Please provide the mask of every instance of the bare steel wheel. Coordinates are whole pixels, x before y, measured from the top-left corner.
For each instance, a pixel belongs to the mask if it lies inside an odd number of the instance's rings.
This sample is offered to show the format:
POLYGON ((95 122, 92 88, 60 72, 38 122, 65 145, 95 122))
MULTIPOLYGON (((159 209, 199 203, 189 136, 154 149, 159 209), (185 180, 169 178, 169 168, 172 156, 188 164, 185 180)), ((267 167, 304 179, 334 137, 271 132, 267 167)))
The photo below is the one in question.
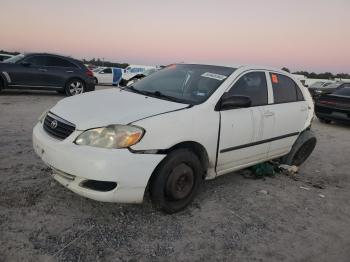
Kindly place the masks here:
POLYGON ((154 173, 150 182, 150 192, 152 201, 156 207, 167 213, 174 213, 183 209, 191 203, 202 182, 204 170, 198 158, 194 153, 187 149, 178 149, 169 153, 165 159, 161 162, 154 172, 154 173))
POLYGON ((193 170, 189 166, 184 163, 182 163, 173 169, 168 178, 167 184, 166 187, 166 194, 170 199, 177 200, 184 199, 190 194, 194 184, 194 175, 193 170))
POLYGON ((73 79, 69 81, 68 82, 66 85, 66 95, 68 96, 72 96, 80 94, 84 92, 85 92, 85 87, 84 82, 78 79, 73 79))

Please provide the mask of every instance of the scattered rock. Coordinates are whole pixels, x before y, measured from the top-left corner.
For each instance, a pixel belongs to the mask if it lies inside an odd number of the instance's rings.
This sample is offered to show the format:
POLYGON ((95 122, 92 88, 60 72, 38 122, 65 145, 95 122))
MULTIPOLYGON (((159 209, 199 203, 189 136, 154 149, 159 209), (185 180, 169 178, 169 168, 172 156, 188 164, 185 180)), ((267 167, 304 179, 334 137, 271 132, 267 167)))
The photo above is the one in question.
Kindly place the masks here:
POLYGON ((257 192, 263 194, 267 195, 268 193, 268 191, 266 190, 261 190, 257 192))
POLYGON ((307 187, 300 186, 300 190, 301 189, 309 191, 311 189, 307 187))

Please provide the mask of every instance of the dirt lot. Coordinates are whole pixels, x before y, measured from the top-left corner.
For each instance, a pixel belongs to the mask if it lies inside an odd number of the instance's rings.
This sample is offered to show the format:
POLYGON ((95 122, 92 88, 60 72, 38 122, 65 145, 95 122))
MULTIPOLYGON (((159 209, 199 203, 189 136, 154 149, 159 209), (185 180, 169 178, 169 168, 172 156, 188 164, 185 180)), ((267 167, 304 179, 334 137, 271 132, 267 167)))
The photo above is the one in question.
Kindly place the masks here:
POLYGON ((319 140, 316 150, 302 168, 296 181, 284 175, 259 180, 247 179, 238 174, 227 175, 205 183, 194 203, 186 210, 178 214, 168 215, 155 211, 149 201, 142 205, 124 205, 95 202, 81 197, 67 190, 52 179, 49 170, 33 153, 31 141, 31 131, 39 115, 64 97, 54 93, 21 91, 17 92, 1 92, 0 98, 0 261, 270 261, 350 261, 350 127, 342 125, 325 125, 315 120, 313 127, 319 140))

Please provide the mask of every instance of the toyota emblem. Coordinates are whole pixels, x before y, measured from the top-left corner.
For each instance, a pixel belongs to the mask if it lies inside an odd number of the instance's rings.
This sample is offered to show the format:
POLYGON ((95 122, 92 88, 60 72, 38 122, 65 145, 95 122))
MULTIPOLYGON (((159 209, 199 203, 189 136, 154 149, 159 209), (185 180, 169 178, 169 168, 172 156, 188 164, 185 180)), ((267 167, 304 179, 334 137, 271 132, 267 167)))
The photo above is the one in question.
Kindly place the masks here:
POLYGON ((58 124, 57 120, 53 120, 50 124, 50 126, 53 130, 54 129, 58 126, 58 124))

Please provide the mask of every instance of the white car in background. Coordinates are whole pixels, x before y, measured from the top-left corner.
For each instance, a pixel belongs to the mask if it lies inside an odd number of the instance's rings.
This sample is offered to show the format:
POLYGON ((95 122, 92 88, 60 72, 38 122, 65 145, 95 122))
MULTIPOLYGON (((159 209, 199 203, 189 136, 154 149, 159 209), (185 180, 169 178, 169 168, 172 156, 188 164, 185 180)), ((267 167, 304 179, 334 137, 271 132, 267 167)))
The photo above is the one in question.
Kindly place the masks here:
POLYGON ((147 70, 152 69, 156 69, 156 67, 154 66, 136 65, 129 65, 124 71, 122 78, 125 80, 128 80, 139 74, 140 74, 147 70))
POLYGON ((5 60, 13 57, 13 55, 6 54, 0 53, 0 62, 4 61, 5 60))
POLYGON ((93 72, 95 80, 95 84, 110 85, 118 85, 122 78, 123 73, 123 69, 122 68, 110 67, 101 67, 94 69, 93 72))
POLYGON ((312 152, 317 141, 310 128, 314 113, 313 101, 307 89, 289 73, 278 69, 255 66, 245 66, 233 67, 192 64, 177 64, 165 68, 123 89, 109 89, 84 94, 59 101, 55 106, 41 116, 33 131, 33 145, 36 153, 53 171, 53 177, 60 183, 77 194, 99 201, 127 203, 142 203, 145 191, 149 190, 152 201, 156 206, 169 213, 177 212, 190 204, 204 179, 212 179, 228 173, 274 159, 279 159, 280 163, 299 166, 305 161, 312 152))

